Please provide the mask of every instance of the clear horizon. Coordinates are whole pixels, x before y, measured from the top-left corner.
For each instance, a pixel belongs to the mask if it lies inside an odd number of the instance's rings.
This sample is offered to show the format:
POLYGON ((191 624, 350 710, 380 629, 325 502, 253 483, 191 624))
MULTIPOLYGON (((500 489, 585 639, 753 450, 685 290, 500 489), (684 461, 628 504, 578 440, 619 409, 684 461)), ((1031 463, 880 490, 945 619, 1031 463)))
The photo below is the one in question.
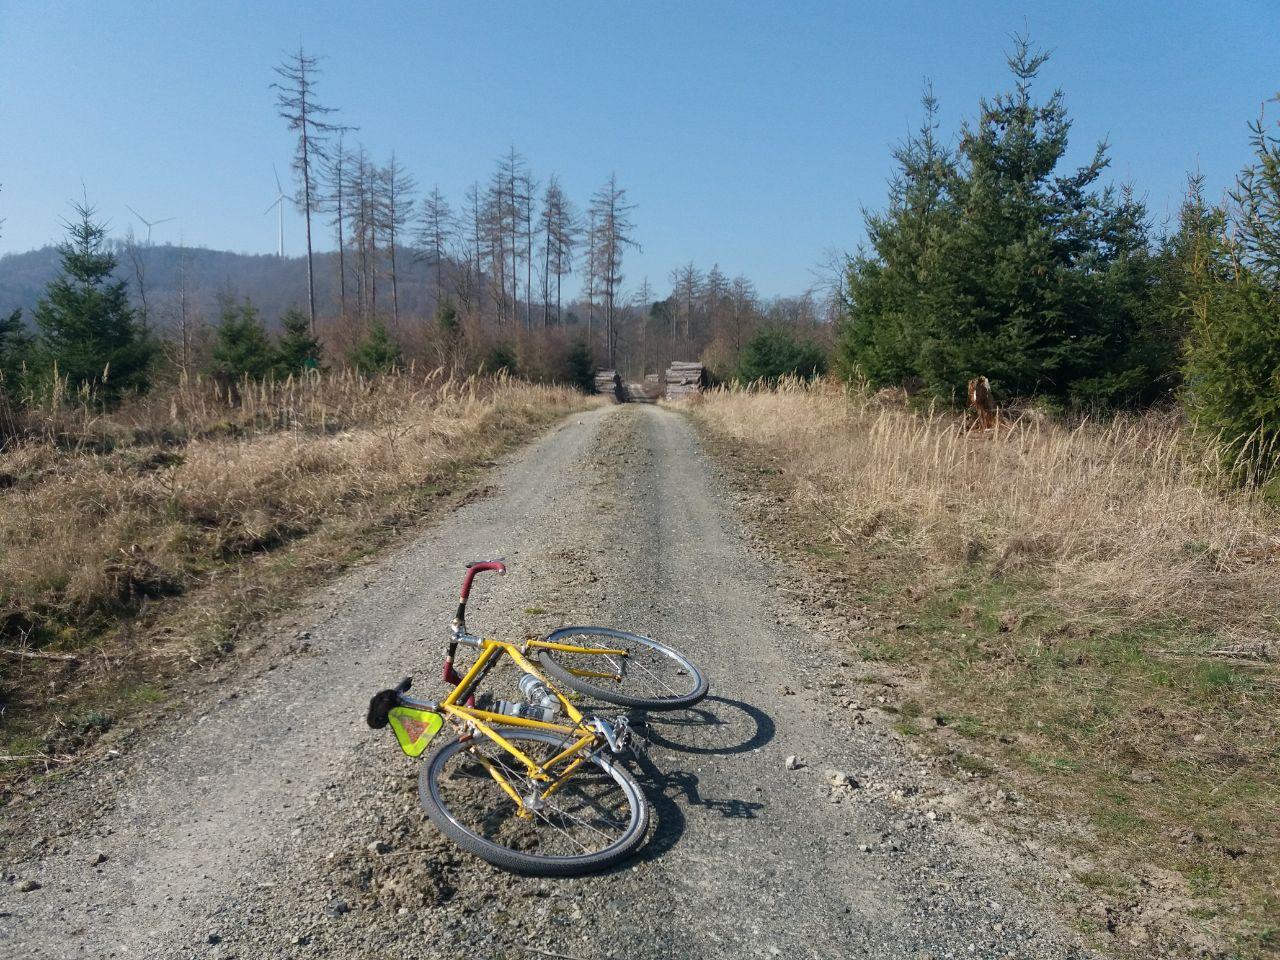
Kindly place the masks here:
MULTIPOLYGON (((977 5, 904 3, 889 11, 871 4, 652 4, 602 15, 598 6, 571 2, 551 8, 428 10, 404 4, 371 15, 334 4, 291 4, 264 12, 253 6, 175 4, 144 11, 118 4, 75 2, 56 7, 0 3, 0 120, 6 133, 0 145, 0 254, 25 251, 62 238, 60 222, 83 189, 116 236, 147 231, 126 207, 157 221, 152 240, 257 254, 276 251, 272 163, 286 178, 292 138, 274 109, 271 68, 300 43, 324 62, 317 92, 380 161, 394 150, 424 190, 436 183, 456 208, 471 181, 487 179, 499 154, 514 144, 540 181, 556 171, 578 207, 615 171, 633 203, 641 249, 626 259, 627 288, 645 279, 665 291, 669 270, 687 261, 749 277, 764 296, 800 293, 829 249, 852 251, 863 238, 861 209, 883 206, 893 144, 919 124, 921 84, 932 81, 948 138, 977 110, 978 99, 1008 87, 1003 55, 1012 32, 1024 30, 1055 56, 1041 73, 1040 94, 1062 87, 1074 124, 1070 159, 1082 163, 1100 138, 1112 144, 1107 182, 1133 184, 1159 225, 1176 210, 1189 171, 1203 172, 1211 196, 1220 195, 1250 156, 1247 125, 1277 90, 1280 18, 1275 8, 1251 1, 1215 11, 1194 3, 1058 4, 991 2, 977 5)), ((301 217, 291 210, 285 224, 286 254, 304 253, 301 217)), ((328 228, 321 227, 316 249, 332 249, 328 228)))

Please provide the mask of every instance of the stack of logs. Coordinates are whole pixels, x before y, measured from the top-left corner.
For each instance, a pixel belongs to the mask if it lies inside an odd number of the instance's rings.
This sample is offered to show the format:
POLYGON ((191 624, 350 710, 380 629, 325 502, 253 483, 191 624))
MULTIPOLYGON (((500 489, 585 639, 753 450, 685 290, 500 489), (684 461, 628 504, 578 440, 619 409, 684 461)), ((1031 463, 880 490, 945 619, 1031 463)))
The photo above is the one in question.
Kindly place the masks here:
POLYGON ((598 394, 612 397, 613 401, 617 403, 627 402, 628 396, 620 375, 614 370, 598 370, 595 375, 595 389, 598 394))
POLYGON ((707 382, 707 376, 704 364, 697 362, 673 361, 667 369, 665 376, 665 395, 668 400, 679 400, 699 396, 707 382))

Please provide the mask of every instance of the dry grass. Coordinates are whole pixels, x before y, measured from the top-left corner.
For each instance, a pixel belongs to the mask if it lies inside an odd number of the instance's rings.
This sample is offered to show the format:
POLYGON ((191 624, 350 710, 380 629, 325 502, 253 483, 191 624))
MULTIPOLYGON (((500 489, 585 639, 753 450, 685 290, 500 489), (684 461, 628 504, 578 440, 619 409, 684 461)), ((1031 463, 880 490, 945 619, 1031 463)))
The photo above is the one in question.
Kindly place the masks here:
POLYGON ((1049 808, 1065 809, 1088 825, 1087 853, 1103 862, 1176 869, 1206 926, 1248 935, 1242 943, 1266 950, 1280 932, 1280 679, 1275 666, 1280 608, 1280 516, 1258 493, 1231 489, 1213 474, 1217 459, 1168 416, 1123 417, 1068 426, 1037 418, 991 434, 968 432, 955 412, 932 413, 825 385, 790 384, 775 391, 713 391, 695 410, 702 425, 738 453, 739 476, 785 502, 770 519, 774 536, 854 574, 847 604, 884 614, 859 651, 904 676, 973 748, 1025 780, 1049 808))
POLYGON ((503 379, 450 380, 438 372, 409 372, 372 378, 342 372, 225 390, 210 382, 188 382, 106 416, 75 404, 28 413, 23 438, 0 451, 0 691, 6 756, 53 755, 73 750, 86 737, 74 735, 78 714, 99 716, 98 694, 111 701, 107 722, 118 718, 122 685, 151 700, 156 677, 170 676, 174 663, 207 661, 230 652, 247 625, 392 534, 419 521, 436 502, 456 497, 470 472, 536 429, 589 402, 574 391, 503 379), (54 697, 55 722, 39 707, 54 682, 59 690, 76 690, 75 701, 54 697))

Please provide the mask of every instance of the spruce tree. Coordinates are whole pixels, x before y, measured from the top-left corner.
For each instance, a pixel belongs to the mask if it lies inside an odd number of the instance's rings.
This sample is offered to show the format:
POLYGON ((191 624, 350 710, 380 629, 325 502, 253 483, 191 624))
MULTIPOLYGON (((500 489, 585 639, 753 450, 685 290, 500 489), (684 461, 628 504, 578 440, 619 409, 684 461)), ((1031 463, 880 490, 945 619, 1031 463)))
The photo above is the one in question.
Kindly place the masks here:
POLYGON ((1252 128, 1256 160, 1240 174, 1233 196, 1231 216, 1191 203, 1184 207, 1185 242, 1191 249, 1189 283, 1190 328, 1184 365, 1185 404, 1200 426, 1221 437, 1228 466, 1243 480, 1262 481, 1280 466, 1280 141, 1257 123, 1252 128))
POLYGON ((350 363, 359 371, 367 374, 391 371, 403 365, 403 357, 400 347, 392 340, 386 327, 381 321, 375 321, 366 337, 350 354, 350 363))
POLYGON ((55 371, 73 388, 88 386, 103 402, 112 402, 128 391, 145 391, 150 383, 150 369, 156 350, 129 305, 125 282, 112 278, 118 261, 105 246, 105 227, 93 220, 94 210, 86 204, 75 204, 76 218, 65 223, 70 237, 60 246, 61 272, 49 285, 33 315, 38 334, 35 363, 38 377, 47 384, 55 371))
POLYGON ((309 319, 300 310, 290 309, 281 317, 282 332, 276 348, 275 367, 277 373, 281 378, 320 368, 323 350, 320 341, 311 334, 309 319))
POLYGON ((586 393, 595 393, 595 362, 590 346, 584 337, 578 337, 571 342, 564 358, 564 382, 586 393))
POLYGON ((888 211, 867 216, 870 247, 850 264, 847 316, 840 333, 839 360, 846 374, 864 376, 876 385, 919 379, 935 395, 962 397, 966 380, 984 374, 1003 396, 1045 395, 1063 402, 1111 405, 1142 402, 1169 388, 1174 352, 1164 327, 1145 324, 1154 274, 1145 208, 1129 193, 1098 185, 1107 164, 1106 143, 1098 145, 1089 163, 1075 170, 1061 170, 1071 126, 1061 90, 1038 102, 1033 93, 1034 80, 1048 58, 1019 37, 1007 61, 1013 77, 1013 90, 981 101, 977 121, 964 125, 954 156, 937 144, 934 100, 926 93, 926 121, 920 132, 896 151, 899 171, 891 185, 888 211))
POLYGON ((33 340, 24 328, 22 321, 22 313, 19 308, 6 316, 0 316, 0 394, 15 403, 20 399, 21 389, 31 355, 33 340))
POLYGON ((758 331, 745 345, 737 374, 738 378, 745 382, 758 382, 775 383, 783 377, 796 376, 809 379, 826 371, 826 356, 821 347, 814 343, 797 339, 790 331, 780 326, 766 326, 758 331))
POLYGON ((214 373, 237 380, 246 376, 255 379, 263 379, 271 373, 276 361, 276 354, 265 328, 259 318, 258 310, 246 299, 242 304, 224 303, 212 356, 214 373))

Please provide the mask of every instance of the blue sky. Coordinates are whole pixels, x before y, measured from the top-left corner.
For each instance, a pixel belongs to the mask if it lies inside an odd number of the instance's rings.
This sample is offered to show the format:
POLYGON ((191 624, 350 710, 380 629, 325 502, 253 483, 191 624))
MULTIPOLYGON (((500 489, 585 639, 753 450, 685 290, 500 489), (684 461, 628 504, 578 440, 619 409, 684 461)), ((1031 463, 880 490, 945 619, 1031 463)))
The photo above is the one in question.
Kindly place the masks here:
MULTIPOLYGON (((395 151, 422 185, 436 183, 454 201, 513 143, 541 176, 555 170, 579 205, 613 170, 631 194, 642 251, 627 262, 628 286, 645 275, 664 288, 670 268, 689 259, 751 277, 764 295, 797 292, 812 281, 810 269, 827 248, 853 249, 862 237, 860 207, 882 205, 891 145, 918 123, 921 82, 931 79, 950 135, 986 95, 1008 85, 1002 55, 1012 31, 1028 28, 1036 42, 1055 50, 1041 87, 1063 86, 1075 122, 1073 154, 1082 161, 1098 138, 1110 139, 1113 180, 1133 182, 1158 220, 1176 208, 1189 169, 1201 169, 1218 195, 1248 156, 1246 124, 1280 88, 1280 4, 1273 2, 914 2, 880 3, 752 2, 368 3, 0 2, 0 252, 22 251, 56 238, 69 201, 84 189, 118 233, 129 224, 128 203, 150 218, 176 216, 153 239, 252 252, 274 251, 272 162, 285 172, 292 144, 272 105, 271 66, 299 43, 325 58, 320 90, 377 158, 395 151)), ((302 252, 301 223, 286 221, 286 251, 302 252)))

